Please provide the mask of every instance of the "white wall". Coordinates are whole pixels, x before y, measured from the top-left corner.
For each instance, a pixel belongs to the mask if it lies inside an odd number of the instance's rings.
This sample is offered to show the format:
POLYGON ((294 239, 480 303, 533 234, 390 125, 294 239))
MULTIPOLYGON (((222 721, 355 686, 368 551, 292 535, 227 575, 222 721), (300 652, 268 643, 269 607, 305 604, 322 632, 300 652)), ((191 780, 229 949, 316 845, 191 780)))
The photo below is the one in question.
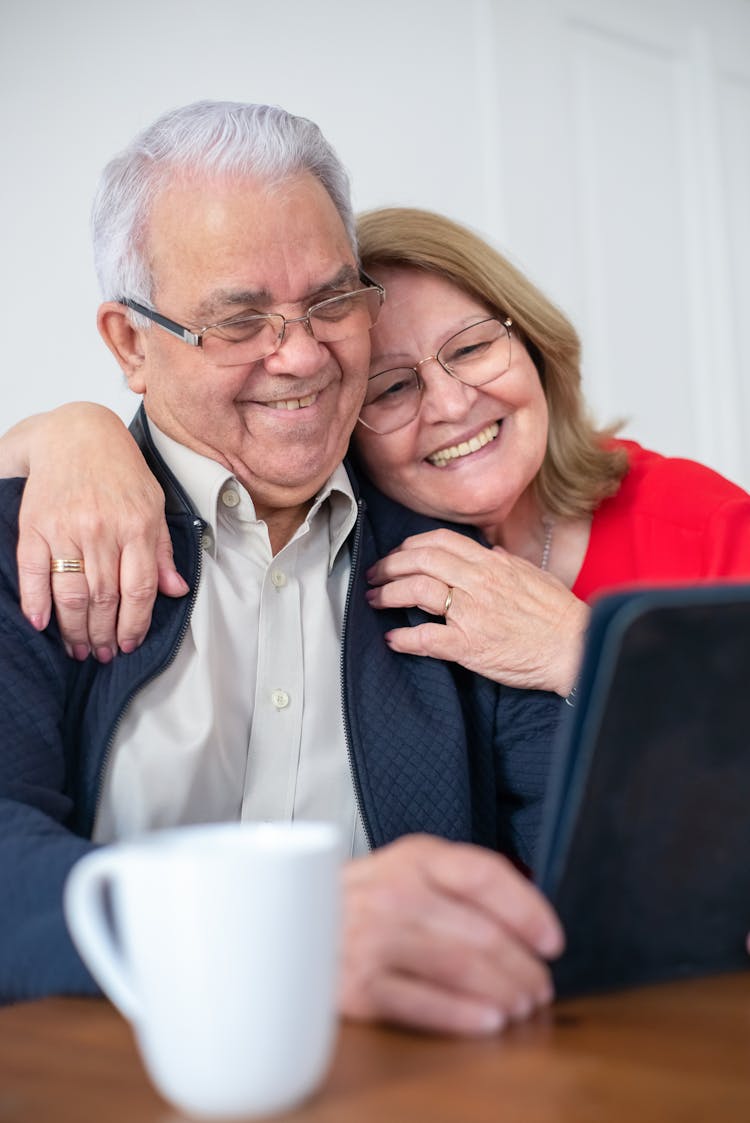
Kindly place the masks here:
POLYGON ((128 418, 136 404, 93 326, 97 295, 88 242, 88 208, 99 169, 134 133, 166 108, 204 97, 275 102, 318 121, 352 173, 356 207, 408 203, 444 211, 486 233, 572 314, 585 339, 587 391, 601 420, 624 413, 631 417, 630 431, 657 447, 699 457, 750 487, 750 458, 742 438, 750 420, 750 395, 743 384, 750 351, 742 319, 750 294, 750 79, 750 4, 745 0, 383 0, 290 0, 277 4, 255 0, 132 0, 126 7, 107 0, 0 0, 0 96, 2 253, 0 284, 3 348, 0 431, 25 414, 73 398, 96 398, 128 418), (625 208, 646 172, 649 199, 625 208))

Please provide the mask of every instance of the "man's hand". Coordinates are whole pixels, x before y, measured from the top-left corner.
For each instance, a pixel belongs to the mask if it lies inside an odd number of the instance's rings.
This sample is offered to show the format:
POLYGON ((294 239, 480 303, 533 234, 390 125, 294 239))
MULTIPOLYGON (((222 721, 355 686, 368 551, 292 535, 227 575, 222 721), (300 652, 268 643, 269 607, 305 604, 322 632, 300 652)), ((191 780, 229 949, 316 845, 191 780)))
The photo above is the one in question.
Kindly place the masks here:
POLYGON ((553 911, 538 891, 504 858, 488 850, 423 835, 411 835, 349 863, 344 872, 344 946, 339 1008, 345 1017, 361 1020, 384 1020, 420 1029, 463 1035, 495 1033, 511 1021, 524 1018, 554 997, 551 979, 544 960, 558 956, 563 947, 563 933, 553 911))

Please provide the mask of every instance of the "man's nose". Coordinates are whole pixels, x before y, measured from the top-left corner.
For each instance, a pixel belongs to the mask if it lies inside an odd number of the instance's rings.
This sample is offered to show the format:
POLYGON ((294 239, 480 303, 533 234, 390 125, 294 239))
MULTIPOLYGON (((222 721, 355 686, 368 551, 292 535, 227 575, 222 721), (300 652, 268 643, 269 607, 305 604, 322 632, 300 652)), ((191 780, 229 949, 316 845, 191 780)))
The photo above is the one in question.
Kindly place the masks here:
POLYGON ((265 358, 266 368, 272 373, 285 373, 302 377, 318 371, 328 358, 328 352, 326 346, 315 339, 307 315, 286 320, 282 341, 276 351, 265 358))
POLYGON ((419 363, 420 373, 423 384, 423 394, 421 412, 424 419, 431 422, 461 420, 477 399, 478 393, 477 388, 462 383, 448 373, 437 360, 432 356, 419 363))

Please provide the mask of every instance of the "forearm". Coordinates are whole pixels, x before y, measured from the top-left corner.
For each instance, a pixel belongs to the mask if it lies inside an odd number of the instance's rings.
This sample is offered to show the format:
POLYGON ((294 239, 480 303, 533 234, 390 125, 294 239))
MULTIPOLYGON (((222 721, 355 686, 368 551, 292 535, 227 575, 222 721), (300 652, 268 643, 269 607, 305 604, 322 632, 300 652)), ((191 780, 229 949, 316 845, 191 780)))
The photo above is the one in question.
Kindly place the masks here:
POLYGON ((66 759, 63 731, 74 663, 69 663, 58 640, 50 633, 36 633, 27 626, 14 600, 13 517, 19 484, 5 482, 0 489, 0 540, 5 544, 0 552, 0 1002, 34 997, 54 993, 91 993, 93 986, 67 936, 62 909, 62 889, 70 867, 92 844, 69 829, 74 804, 67 788, 70 764, 66 759))
POLYGON ((33 439, 33 433, 39 426, 44 415, 34 415, 19 422, 0 437, 0 478, 27 477, 29 473, 29 449, 33 439))
POLYGON ((93 423, 103 442, 107 431, 120 434, 124 427, 122 420, 112 411, 100 404, 88 402, 71 402, 49 411, 30 416, 18 422, 0 437, 0 478, 27 477, 31 470, 36 452, 46 453, 47 459, 54 448, 58 435, 64 436, 66 446, 74 445, 78 433, 82 442, 93 423))
POLYGON ((36 809, 0 798, 0 815, 3 825, 0 833, 0 1003, 36 998, 57 994, 94 994, 98 989, 74 949, 65 924, 62 905, 63 884, 73 863, 91 848, 91 843, 72 834, 36 809))

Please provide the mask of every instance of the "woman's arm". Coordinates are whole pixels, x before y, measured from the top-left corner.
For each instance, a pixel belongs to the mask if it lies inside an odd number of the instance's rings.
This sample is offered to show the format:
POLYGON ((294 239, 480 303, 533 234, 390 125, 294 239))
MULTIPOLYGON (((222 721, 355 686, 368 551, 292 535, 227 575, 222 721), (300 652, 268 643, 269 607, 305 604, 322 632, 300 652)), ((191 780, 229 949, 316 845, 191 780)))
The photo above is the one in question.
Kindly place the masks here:
POLYGON ((108 662, 119 650, 129 652, 141 643, 148 629, 157 589, 170 596, 184 595, 188 588, 174 568, 171 543, 165 520, 163 494, 123 422, 112 411, 93 403, 71 403, 20 422, 0 438, 0 475, 28 477, 19 518, 18 564, 22 612, 39 631, 48 625, 53 604, 68 652, 81 660, 91 652, 102 661, 108 662), (49 573, 52 558, 83 559, 86 573, 49 573))
POLYGON ((371 568, 367 576, 374 587, 368 592, 368 602, 375 608, 416 606, 435 616, 445 615, 445 623, 429 623, 393 630, 384 637, 393 650, 457 662, 474 672, 509 686, 548 690, 567 698, 577 677, 590 610, 556 577, 498 547, 489 550, 468 538, 446 529, 413 536, 371 568), (447 614, 445 610, 449 592, 450 598, 447 614))

